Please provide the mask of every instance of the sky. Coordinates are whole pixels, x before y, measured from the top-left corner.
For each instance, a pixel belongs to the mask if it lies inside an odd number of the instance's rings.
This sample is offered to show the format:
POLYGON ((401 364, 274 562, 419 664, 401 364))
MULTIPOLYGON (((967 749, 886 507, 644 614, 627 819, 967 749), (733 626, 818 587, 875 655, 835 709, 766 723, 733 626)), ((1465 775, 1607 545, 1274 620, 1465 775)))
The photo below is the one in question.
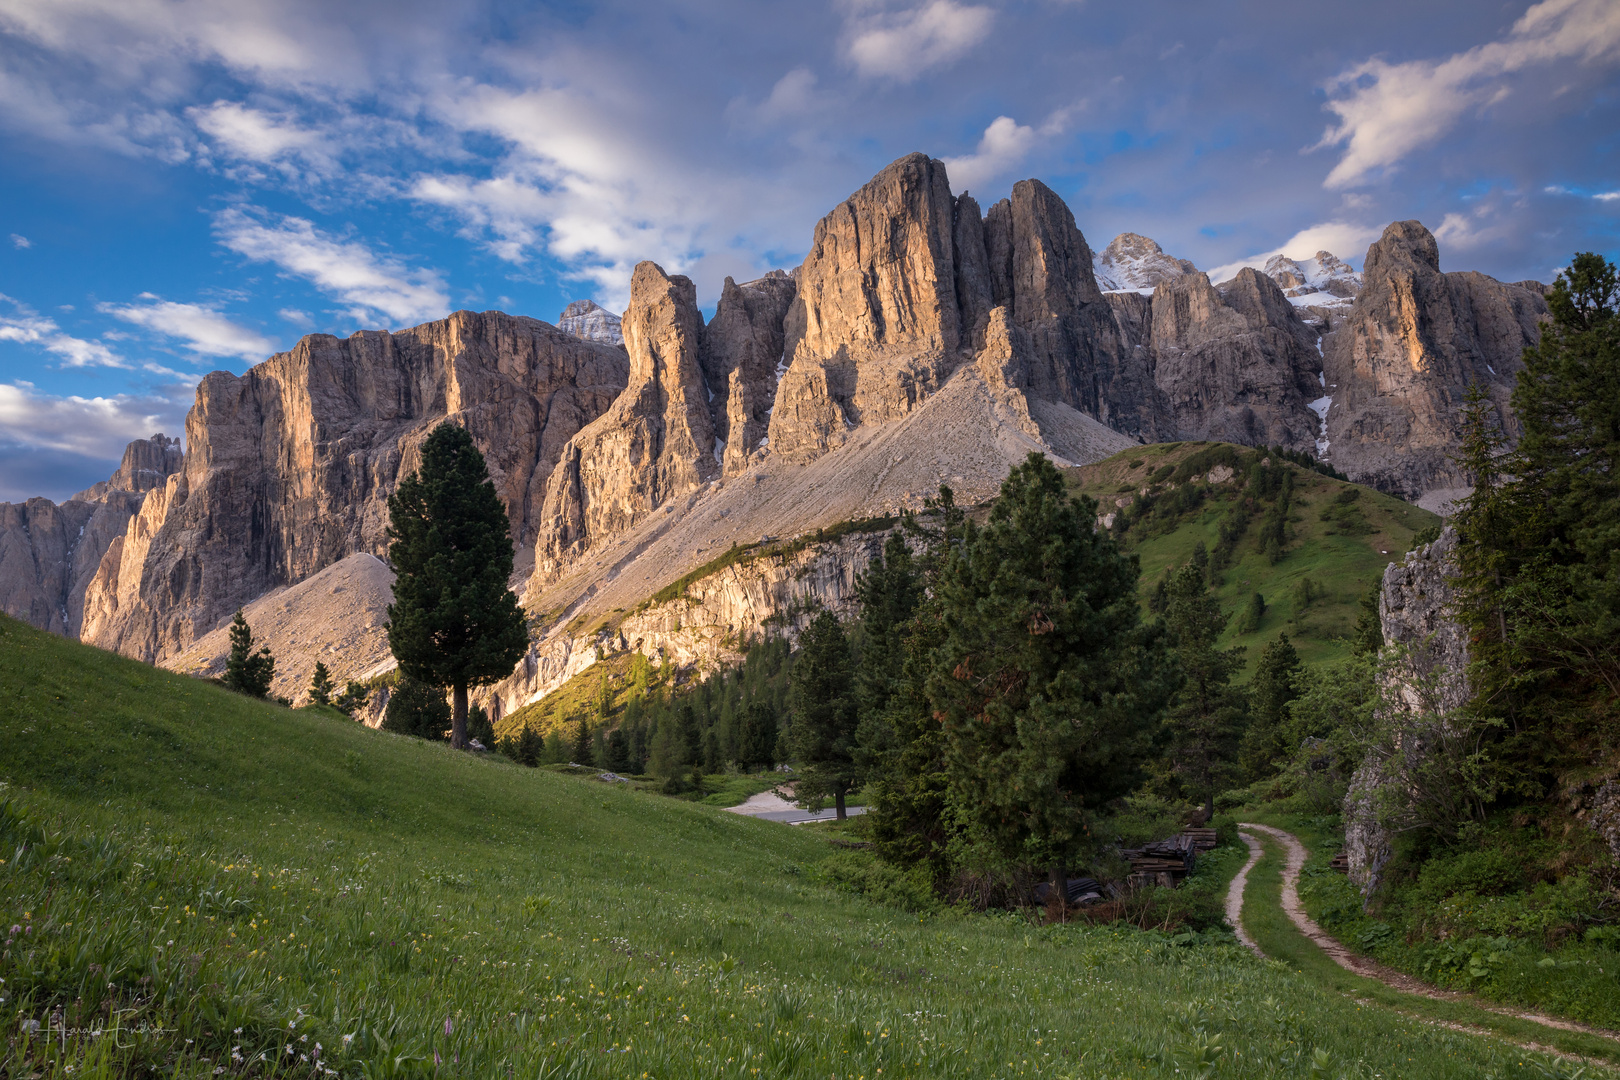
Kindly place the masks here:
POLYGON ((1549 281, 1577 250, 1620 258, 1620 4, 1613 0, 1387 0, 1309 4, 1239 0, 797 0, 524 3, 503 0, 0 0, 0 499, 63 498, 110 474, 127 441, 159 431, 180 436, 198 379, 210 370, 242 371, 308 333, 404 328, 461 309, 497 309, 552 320, 574 298, 623 309, 632 267, 644 258, 691 277, 710 306, 728 274, 741 281, 801 261, 818 219, 890 161, 918 149, 946 161, 953 186, 987 206, 1024 177, 1039 177, 1062 196, 1096 249, 1124 230, 1143 233, 1220 279, 1248 261, 1328 250, 1356 264, 1389 221, 1416 217, 1437 234, 1443 268, 1549 281))

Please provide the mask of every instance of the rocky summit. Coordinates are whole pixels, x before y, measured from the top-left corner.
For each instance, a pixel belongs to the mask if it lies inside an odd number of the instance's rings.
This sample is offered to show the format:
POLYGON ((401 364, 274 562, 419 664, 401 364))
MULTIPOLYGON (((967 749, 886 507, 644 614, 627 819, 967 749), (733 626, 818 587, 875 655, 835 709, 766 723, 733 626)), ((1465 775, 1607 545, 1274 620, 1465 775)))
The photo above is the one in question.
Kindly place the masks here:
MULTIPOLYGON (((655 648, 684 661, 713 660, 772 620, 789 624, 805 606, 794 580, 834 607, 847 602, 871 542, 813 542, 817 532, 915 509, 944 482, 966 503, 990 498, 1010 465, 1034 449, 1067 464, 1085 464, 1144 441, 1217 440, 1311 452, 1355 479, 1412 500, 1449 498, 1462 481, 1450 463, 1464 390, 1477 381, 1505 406, 1523 347, 1536 341, 1547 304, 1535 283, 1505 284, 1476 273, 1441 273, 1436 239, 1418 222, 1396 222, 1369 250, 1360 273, 1327 251, 1303 261, 1280 257, 1218 282, 1147 237, 1125 232, 1095 252, 1064 200, 1038 180, 1023 180, 988 208, 953 190, 943 162, 915 153, 888 166, 815 223, 802 264, 741 283, 726 278, 712 317, 705 320, 694 281, 646 261, 635 268, 622 317, 586 300, 569 304, 555 324, 496 312, 463 312, 404 331, 309 336, 238 377, 219 371, 201 381, 181 446, 162 435, 132 443, 115 475, 60 506, 43 499, 0 506, 0 604, 43 628, 149 660, 200 671, 218 663, 220 629, 239 606, 263 612, 293 674, 337 653, 359 619, 375 630, 387 576, 349 558, 386 556, 387 497, 412 469, 424 435, 444 420, 465 426, 485 455, 516 544, 515 582, 536 627, 529 657, 481 698, 498 714, 532 699, 613 647, 655 648), (792 555, 748 569, 736 560, 714 583, 653 604, 661 589, 726 554, 798 539, 792 555), (367 592, 295 587, 337 566, 366 569, 367 592)), ((330 664, 350 675, 382 664, 374 632, 354 664, 330 664)))

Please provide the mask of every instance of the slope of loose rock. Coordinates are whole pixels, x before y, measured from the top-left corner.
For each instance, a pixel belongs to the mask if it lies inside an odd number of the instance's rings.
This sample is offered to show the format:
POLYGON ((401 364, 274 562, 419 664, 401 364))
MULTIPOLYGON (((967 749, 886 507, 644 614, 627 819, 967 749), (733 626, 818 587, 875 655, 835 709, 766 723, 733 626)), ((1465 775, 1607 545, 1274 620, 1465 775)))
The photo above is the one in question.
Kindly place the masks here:
MULTIPOLYGON (((253 633, 255 646, 269 646, 277 662, 270 693, 304 705, 316 661, 324 663, 339 689, 350 680, 362 680, 395 667, 386 636, 387 608, 392 600, 393 572, 379 559, 368 553, 356 553, 289 587, 278 589, 245 604, 242 612, 253 633)), ((206 677, 222 677, 230 648, 229 635, 230 615, 218 626, 199 637, 181 652, 162 661, 160 665, 170 670, 206 677)))

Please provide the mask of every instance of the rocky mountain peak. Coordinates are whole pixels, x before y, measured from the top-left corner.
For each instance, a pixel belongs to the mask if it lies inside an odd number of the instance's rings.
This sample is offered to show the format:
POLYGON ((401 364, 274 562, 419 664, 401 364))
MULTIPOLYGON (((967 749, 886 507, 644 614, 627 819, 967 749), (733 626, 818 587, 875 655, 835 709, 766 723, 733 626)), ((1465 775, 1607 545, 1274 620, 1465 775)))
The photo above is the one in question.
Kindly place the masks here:
POLYGON ((1385 230, 1379 240, 1369 247, 1364 263, 1365 279, 1403 269, 1439 272, 1438 245, 1432 233, 1417 220, 1393 222, 1385 230))
POLYGON ((134 440, 126 446, 119 468, 112 476, 73 496, 73 500, 102 502, 112 491, 141 493, 163 485, 169 476, 179 471, 183 463, 183 453, 180 440, 157 433, 148 439, 134 440))
POLYGON ((620 317, 599 306, 594 300, 586 299, 573 301, 566 306, 557 320, 557 328, 584 340, 613 345, 624 345, 620 317))
POLYGON ((1103 291, 1138 291, 1149 292, 1161 282, 1197 272, 1196 268, 1190 260, 1175 258, 1165 253, 1157 242, 1139 234, 1127 232, 1117 235, 1095 258, 1095 272, 1098 285, 1103 291))
POLYGON ((1318 251, 1313 258, 1300 262, 1282 255, 1273 256, 1265 265, 1263 272, 1281 287, 1290 300, 1301 306, 1344 306, 1359 293, 1364 278, 1347 263, 1326 251, 1318 251))

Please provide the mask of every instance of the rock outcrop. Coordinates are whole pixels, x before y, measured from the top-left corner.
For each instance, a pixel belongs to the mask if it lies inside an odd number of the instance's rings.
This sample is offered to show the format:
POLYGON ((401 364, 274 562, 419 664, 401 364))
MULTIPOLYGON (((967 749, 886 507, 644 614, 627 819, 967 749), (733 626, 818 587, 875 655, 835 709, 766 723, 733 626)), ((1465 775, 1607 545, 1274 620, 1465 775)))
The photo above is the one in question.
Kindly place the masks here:
POLYGON ((1476 273, 1441 273, 1436 239, 1416 220, 1391 224, 1366 254, 1363 285, 1345 321, 1324 340, 1326 394, 1332 397, 1324 432, 1327 459, 1353 479, 1413 500, 1434 489, 1457 489, 1467 484, 1450 457, 1458 445, 1460 409, 1469 383, 1484 386, 1512 427, 1508 403, 1525 347, 1539 341, 1538 320, 1548 312, 1544 296, 1476 273))
POLYGON ((79 636, 82 624, 85 593, 106 551, 122 536, 148 491, 161 485, 180 468, 183 457, 179 441, 157 434, 148 439, 136 440, 127 445, 119 469, 106 481, 99 482, 60 505, 40 497, 18 504, 0 503, 0 610, 48 631, 71 637, 79 636))
POLYGON ((623 324, 630 365, 628 384, 612 405, 568 442, 546 486, 535 553, 535 582, 551 581, 602 538, 628 530, 670 500, 718 477, 722 469, 700 356, 703 326, 693 283, 684 276, 669 276, 655 263, 643 262, 633 272, 630 305, 623 324))
POLYGON ((760 279, 739 285, 727 276, 713 319, 703 328, 700 360, 709 392, 716 436, 724 442, 722 453, 724 474, 733 475, 745 470, 768 450, 767 436, 779 378, 786 366, 784 320, 797 292, 795 278, 781 271, 774 271, 760 279))
POLYGON ((810 251, 798 273, 798 291, 785 320, 785 349, 788 365, 780 380, 768 435, 773 456, 802 464, 843 443, 850 427, 900 418, 940 385, 960 360, 961 323, 956 296, 953 215, 955 204, 942 162, 914 153, 890 165, 816 224, 810 251))
POLYGON ((150 661, 175 654, 241 606, 273 589, 292 584, 355 552, 386 553, 387 497, 416 465, 417 448, 430 429, 448 418, 466 428, 484 453, 526 569, 546 481, 569 439, 604 410, 624 386, 628 362, 622 349, 578 339, 536 319, 458 311, 447 318, 395 333, 362 332, 345 339, 313 334, 239 377, 218 371, 203 378, 187 420, 185 468, 149 492, 124 537, 109 547, 86 594, 83 640, 150 661))
MULTIPOLYGON (((1466 673, 1469 662, 1467 632, 1452 616, 1455 593, 1449 577, 1455 572, 1456 533, 1448 526, 1436 541, 1410 552, 1401 562, 1386 567, 1379 603, 1380 620, 1386 647, 1402 651, 1401 677, 1388 691, 1407 702, 1414 714, 1432 712, 1422 723, 1443 723, 1466 704, 1470 691, 1466 673)), ((1353 776, 1344 802, 1345 846, 1351 880, 1368 897, 1379 887, 1382 868, 1391 854, 1392 835, 1386 823, 1384 802, 1403 764, 1400 758, 1424 754, 1426 736, 1418 732, 1393 749, 1395 759, 1372 754, 1353 776)))
POLYGON ((623 345, 621 318, 609 312, 589 299, 570 302, 557 320, 557 328, 584 340, 611 345, 623 345))

